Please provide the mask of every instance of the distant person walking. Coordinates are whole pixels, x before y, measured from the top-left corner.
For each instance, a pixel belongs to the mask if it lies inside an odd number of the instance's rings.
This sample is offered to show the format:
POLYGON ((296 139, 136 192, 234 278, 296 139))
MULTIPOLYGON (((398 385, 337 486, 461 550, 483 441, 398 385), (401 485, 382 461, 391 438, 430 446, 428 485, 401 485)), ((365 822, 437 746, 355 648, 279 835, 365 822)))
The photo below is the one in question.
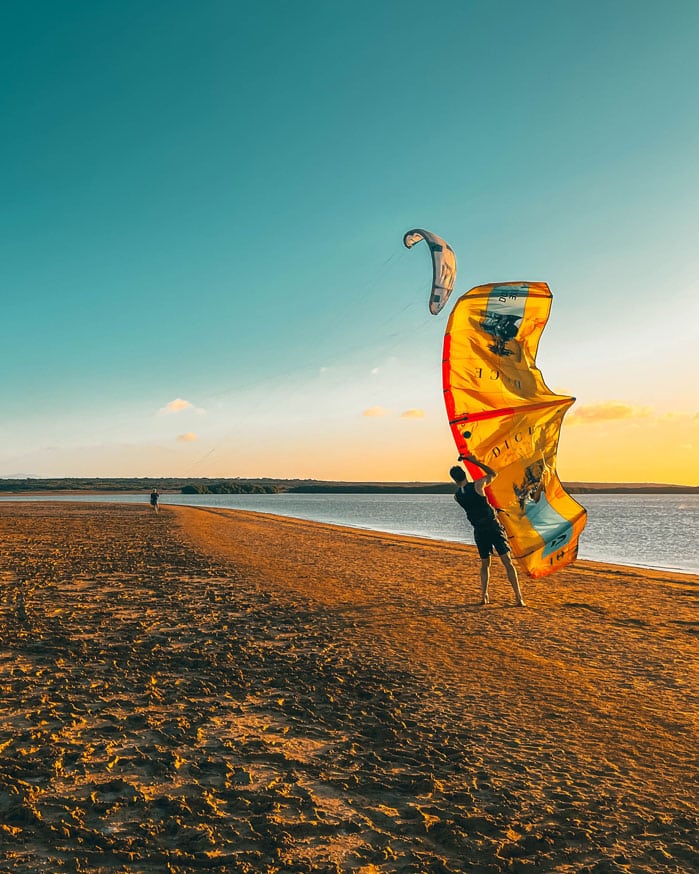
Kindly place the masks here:
POLYGON ((479 467, 486 475, 474 481, 470 481, 465 470, 458 465, 450 468, 450 475, 458 486, 454 498, 465 511, 468 519, 474 529, 474 537, 481 561, 480 573, 481 583, 481 605, 486 605, 490 602, 488 592, 491 552, 495 550, 503 564, 515 595, 517 606, 525 606, 519 586, 517 573, 510 556, 510 548, 505 531, 496 516, 495 510, 486 497, 484 490, 494 479, 497 475, 496 471, 481 462, 473 455, 459 456, 479 467))
POLYGON ((158 503, 159 499, 159 493, 157 489, 154 489, 150 496, 150 503, 155 513, 159 512, 159 507, 158 503))

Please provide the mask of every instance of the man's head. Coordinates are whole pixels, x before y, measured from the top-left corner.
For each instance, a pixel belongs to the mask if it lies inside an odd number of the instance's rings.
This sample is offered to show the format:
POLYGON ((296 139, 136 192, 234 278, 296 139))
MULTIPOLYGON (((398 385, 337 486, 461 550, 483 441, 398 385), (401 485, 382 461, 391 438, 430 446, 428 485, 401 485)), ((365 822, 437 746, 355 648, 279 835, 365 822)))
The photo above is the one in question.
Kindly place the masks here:
POLYGON ((457 465, 452 467, 449 472, 451 477, 457 484, 461 484, 467 480, 467 475, 465 471, 461 467, 457 465))

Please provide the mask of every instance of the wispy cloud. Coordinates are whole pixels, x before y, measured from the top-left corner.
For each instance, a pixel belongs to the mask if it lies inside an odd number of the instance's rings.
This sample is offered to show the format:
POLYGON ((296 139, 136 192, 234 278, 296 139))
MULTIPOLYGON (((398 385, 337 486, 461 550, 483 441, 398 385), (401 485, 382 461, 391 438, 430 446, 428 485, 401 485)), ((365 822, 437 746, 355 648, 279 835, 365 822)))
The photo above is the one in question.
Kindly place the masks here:
POLYGON ((695 413, 682 411, 671 411, 663 414, 660 419, 664 421, 675 422, 686 422, 690 423, 699 422, 699 413, 695 413))
POLYGON ((574 410, 572 414, 566 418, 566 425, 579 424, 590 424, 605 421, 626 420, 638 418, 646 418, 652 414, 652 410, 647 407, 635 407, 621 402, 609 401, 602 403, 582 406, 574 410))
POLYGON ((412 419, 420 418, 424 418, 425 416, 424 410, 420 409, 408 409, 401 414, 401 418, 412 419))
POLYGON ((384 408, 379 406, 375 406, 364 410, 362 415, 365 417, 379 417, 387 415, 387 410, 384 408))
POLYGON ((159 415, 165 415, 180 412, 193 406, 190 402, 180 398, 176 398, 168 403, 158 411, 159 415))
POLYGON ((195 433, 191 432, 186 432, 188 433, 182 434, 177 436, 177 441, 187 443, 197 441, 198 437, 195 433))
POLYGON ((198 414, 204 414, 205 410, 201 408, 195 408, 191 402, 180 398, 176 398, 158 410, 158 415, 166 415, 178 413, 187 410, 192 410, 198 414))

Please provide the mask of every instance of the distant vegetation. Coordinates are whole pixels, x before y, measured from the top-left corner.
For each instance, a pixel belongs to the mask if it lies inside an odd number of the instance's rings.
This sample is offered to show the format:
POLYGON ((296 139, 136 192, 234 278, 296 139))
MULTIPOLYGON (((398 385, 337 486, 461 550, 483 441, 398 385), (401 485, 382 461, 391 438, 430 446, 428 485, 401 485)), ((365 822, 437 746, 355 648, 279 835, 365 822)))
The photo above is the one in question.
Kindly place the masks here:
POLYGON ((57 492, 128 493, 149 492, 155 489, 165 493, 208 494, 276 493, 284 488, 270 482, 239 481, 234 479, 222 480, 170 478, 165 478, 136 478, 130 479, 80 478, 45 479, 37 478, 15 479, 0 479, 0 493, 57 492))
POLYGON ((189 484, 181 488, 181 494, 251 494, 276 493, 282 490, 278 486, 223 482, 214 484, 210 485, 202 483, 194 484, 189 484))
MULTIPOLYGON (((454 488, 452 482, 440 483, 376 483, 327 482, 312 480, 274 480, 270 478, 248 479, 231 478, 219 480, 207 478, 40 478, 26 478, 0 479, 0 494, 87 492, 85 493, 128 493, 149 492, 156 489, 163 493, 199 494, 272 494, 286 492, 299 494, 306 493, 362 494, 451 494, 454 488)), ((563 484, 570 494, 600 493, 633 494, 699 494, 699 487, 649 483, 626 484, 622 483, 592 483, 571 482, 563 484)))
POLYGON ((421 484, 417 483, 403 484, 364 484, 360 483, 350 484, 326 483, 318 483, 289 487, 285 490, 291 493, 339 493, 384 494, 389 493, 412 494, 451 494, 454 490, 454 483, 443 483, 421 484))
POLYGON ((79 491, 96 492, 131 492, 163 487, 160 481, 139 479, 91 479, 75 478, 45 479, 32 477, 24 479, 0 479, 0 491, 21 493, 28 492, 70 492, 79 491))

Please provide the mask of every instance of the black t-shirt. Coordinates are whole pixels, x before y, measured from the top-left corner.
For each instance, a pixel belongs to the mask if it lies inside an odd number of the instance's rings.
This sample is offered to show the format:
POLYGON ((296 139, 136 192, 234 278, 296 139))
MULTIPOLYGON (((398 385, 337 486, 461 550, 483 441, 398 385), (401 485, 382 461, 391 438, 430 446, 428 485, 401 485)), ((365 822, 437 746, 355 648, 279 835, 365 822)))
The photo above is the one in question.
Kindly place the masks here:
POLYGON ((496 520, 495 511, 486 498, 478 493, 475 489, 474 483, 468 482, 458 488, 455 494, 455 499, 466 512, 468 519, 474 527, 486 524, 496 520))

